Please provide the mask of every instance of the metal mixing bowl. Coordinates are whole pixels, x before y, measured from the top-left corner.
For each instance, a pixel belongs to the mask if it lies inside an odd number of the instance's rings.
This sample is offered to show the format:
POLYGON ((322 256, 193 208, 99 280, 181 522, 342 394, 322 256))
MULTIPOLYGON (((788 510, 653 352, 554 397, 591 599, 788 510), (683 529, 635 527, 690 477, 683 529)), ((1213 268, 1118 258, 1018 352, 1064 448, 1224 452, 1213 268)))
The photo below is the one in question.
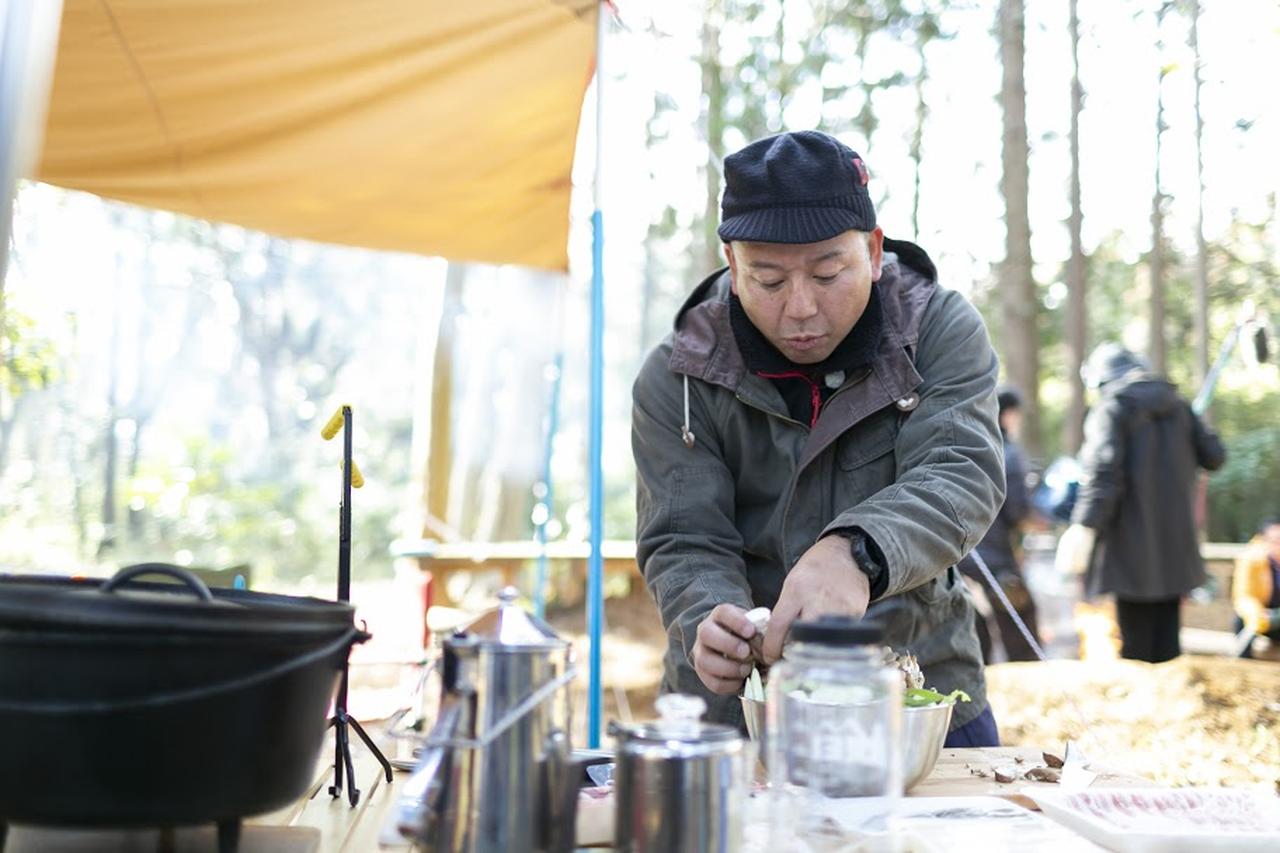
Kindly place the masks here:
MULTIPOLYGON (((921 707, 904 707, 902 733, 904 790, 908 791, 928 777, 936 763, 944 744, 954 706, 949 704, 921 707)), ((749 736, 759 744, 760 760, 767 763, 765 723, 765 702, 739 696, 749 736)))

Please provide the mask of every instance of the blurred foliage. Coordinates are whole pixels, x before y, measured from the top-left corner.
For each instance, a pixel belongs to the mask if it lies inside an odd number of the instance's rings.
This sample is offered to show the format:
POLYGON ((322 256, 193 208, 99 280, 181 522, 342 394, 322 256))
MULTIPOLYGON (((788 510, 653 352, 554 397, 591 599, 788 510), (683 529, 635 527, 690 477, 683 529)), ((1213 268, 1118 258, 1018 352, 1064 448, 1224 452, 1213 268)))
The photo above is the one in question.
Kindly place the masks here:
MULTIPOLYGON (((1280 316, 1280 252, 1268 223, 1236 222, 1230 227, 1224 239, 1209 244, 1211 361, 1236 324, 1245 300, 1252 300, 1272 317, 1271 361, 1262 367, 1249 364, 1241 346, 1230 356, 1207 415, 1226 445, 1228 457, 1225 467, 1211 476, 1208 497, 1209 538, 1216 541, 1245 541, 1263 517, 1280 513, 1280 365, 1276 364, 1278 346, 1276 318, 1280 316)), ((1111 234, 1087 259, 1090 349, 1103 341, 1118 341, 1141 353, 1146 333, 1147 256, 1126 257, 1125 235, 1111 234)), ((1041 384, 1045 454, 1041 465, 1061 453, 1068 389, 1063 377, 1066 368, 1061 285, 1041 285, 1041 384)), ((1198 392, 1194 330, 1194 259, 1169 246, 1166 250, 1169 377, 1189 400, 1198 392)), ((975 298, 996 340, 1000 334, 1000 309, 989 288, 975 298)))
POLYGON ((1235 393, 1223 395, 1214 406, 1219 411, 1231 411, 1229 431, 1225 419, 1217 421, 1227 447, 1227 461, 1223 468, 1211 476, 1209 486, 1208 536, 1211 541, 1244 542, 1251 538, 1264 518, 1280 515, 1280 418, 1277 414, 1276 392, 1272 390, 1270 398, 1250 399, 1235 393), (1255 428, 1240 428, 1250 422, 1263 424, 1255 428))
POLYGON ((318 432, 340 399, 355 406, 354 455, 367 483, 352 494, 352 565, 361 580, 391 575, 390 541, 399 534, 411 475, 413 356, 425 306, 422 260, 302 243, 112 203, 33 184, 22 191, 8 298, 33 306, 31 316, 8 310, 0 343, 0 563, 7 568, 103 573, 130 562, 162 561, 213 569, 248 563, 256 583, 312 581, 326 588, 336 575, 342 441, 324 442, 318 432), (77 254, 63 252, 53 236, 73 227, 80 238, 77 254))
POLYGON ((0 347, 4 348, 0 359, 0 385, 10 399, 19 397, 26 391, 45 387, 57 378, 57 361, 54 343, 48 338, 39 333, 34 319, 6 303, 0 313, 0 347))
MULTIPOLYGON (((129 505, 131 535, 115 557, 121 563, 145 560, 158 553, 179 554, 192 565, 219 568, 248 562, 255 577, 285 580, 336 577, 341 479, 337 464, 328 469, 322 489, 296 477, 268 475, 248 469, 232 445, 194 436, 186 441, 185 466, 177 468, 154 464, 143 467, 127 485, 125 498, 129 505)), ((384 575, 397 508, 361 490, 353 490, 352 563, 363 580, 384 575)), ((384 465, 357 462, 376 480, 384 465)), ((327 445, 336 455, 341 445, 327 445)))

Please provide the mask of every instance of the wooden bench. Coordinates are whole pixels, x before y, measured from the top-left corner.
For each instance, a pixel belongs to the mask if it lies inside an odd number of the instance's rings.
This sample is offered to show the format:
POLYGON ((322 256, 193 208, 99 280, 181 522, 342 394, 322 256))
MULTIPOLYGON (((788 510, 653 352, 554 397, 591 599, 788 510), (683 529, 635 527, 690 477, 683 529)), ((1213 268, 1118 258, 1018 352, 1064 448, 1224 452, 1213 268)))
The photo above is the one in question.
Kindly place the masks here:
MULTIPOLYGON (((421 571, 430 576, 427 604, 453 606, 460 602, 460 592, 452 582, 455 577, 469 576, 481 572, 499 572, 503 585, 517 584, 519 573, 531 569, 544 553, 550 565, 561 567, 567 564, 570 570, 569 575, 577 580, 585 579, 590 552, 590 543, 555 541, 543 546, 532 540, 485 543, 481 542, 445 542, 429 539, 398 539, 391 544, 391 552, 394 557, 415 559, 421 571)), ((600 547, 605 578, 638 579, 639 575, 635 557, 635 543, 629 540, 605 540, 600 547)))

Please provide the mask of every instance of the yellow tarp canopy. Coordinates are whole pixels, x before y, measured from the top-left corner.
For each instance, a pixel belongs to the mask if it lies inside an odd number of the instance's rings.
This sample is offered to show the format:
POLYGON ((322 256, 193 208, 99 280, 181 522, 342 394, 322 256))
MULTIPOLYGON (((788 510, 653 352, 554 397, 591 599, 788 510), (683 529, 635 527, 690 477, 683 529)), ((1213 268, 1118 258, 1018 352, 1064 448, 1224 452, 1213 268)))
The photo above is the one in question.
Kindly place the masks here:
POLYGON ((472 260, 565 269, 571 166, 580 110, 594 51, 597 0, 65 0, 39 180, 99 195, 292 237, 472 260))

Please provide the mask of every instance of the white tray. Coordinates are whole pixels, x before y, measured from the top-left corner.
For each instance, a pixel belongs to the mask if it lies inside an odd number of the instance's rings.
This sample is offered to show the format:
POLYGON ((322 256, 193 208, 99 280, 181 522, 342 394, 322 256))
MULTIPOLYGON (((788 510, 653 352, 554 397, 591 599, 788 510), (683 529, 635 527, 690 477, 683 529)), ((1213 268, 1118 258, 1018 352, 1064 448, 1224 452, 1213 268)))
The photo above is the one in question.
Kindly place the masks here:
POLYGON ((1194 853, 1201 851, 1280 851, 1280 798, 1265 792, 1245 789, 1207 788, 1094 788, 1076 793, 1038 787, 1021 791, 1036 803, 1046 815, 1109 850, 1119 853, 1194 853))
POLYGON ((1066 827, 1034 811, 998 797, 972 796, 968 797, 910 797, 890 804, 876 798, 853 798, 819 803, 800 813, 786 805, 770 802, 768 797, 753 797, 748 808, 743 853, 827 853, 955 853, 959 851, 981 851, 985 853, 1097 853, 1100 848, 1066 827))

